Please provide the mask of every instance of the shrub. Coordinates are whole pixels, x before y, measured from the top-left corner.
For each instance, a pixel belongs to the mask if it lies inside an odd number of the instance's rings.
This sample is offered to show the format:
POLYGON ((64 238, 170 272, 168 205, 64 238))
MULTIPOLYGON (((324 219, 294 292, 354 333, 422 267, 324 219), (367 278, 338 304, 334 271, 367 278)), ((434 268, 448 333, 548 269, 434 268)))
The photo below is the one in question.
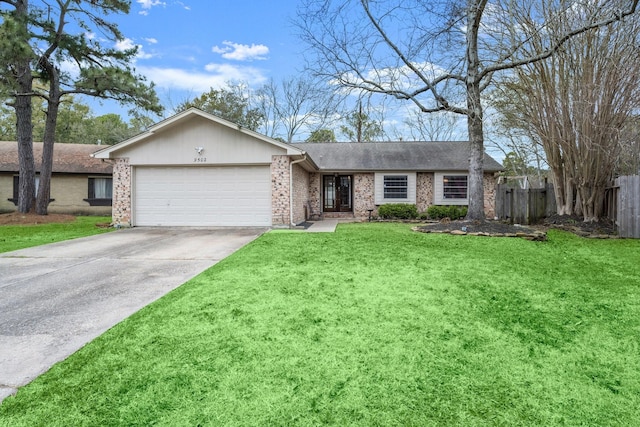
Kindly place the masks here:
POLYGON ((467 206, 454 206, 432 205, 427 210, 427 214, 429 218, 435 220, 439 220, 444 218, 448 218, 452 220, 462 219, 466 216, 467 212, 467 206))
POLYGON ((415 219, 418 215, 417 208, 415 204, 387 204, 381 205, 378 209, 378 214, 380 218, 387 219, 415 219))

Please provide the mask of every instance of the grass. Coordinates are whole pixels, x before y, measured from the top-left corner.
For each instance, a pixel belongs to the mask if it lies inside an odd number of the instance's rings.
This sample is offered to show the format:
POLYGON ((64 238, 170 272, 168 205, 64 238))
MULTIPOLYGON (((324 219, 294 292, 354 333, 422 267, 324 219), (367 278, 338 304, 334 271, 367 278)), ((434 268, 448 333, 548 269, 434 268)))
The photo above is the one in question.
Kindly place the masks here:
POLYGON ((404 224, 341 224, 336 234, 269 233, 118 325, 0 404, 0 426, 136 425, 188 426, 205 425, 257 426, 261 425, 469 426, 640 425, 640 241, 622 240, 595 241, 551 230, 548 242, 414 233, 404 224))
POLYGON ((0 226, 0 253, 61 241, 98 234, 112 230, 108 228, 97 227, 96 224, 111 222, 111 217, 86 216, 88 217, 77 217, 74 222, 31 225, 4 225, 0 226))

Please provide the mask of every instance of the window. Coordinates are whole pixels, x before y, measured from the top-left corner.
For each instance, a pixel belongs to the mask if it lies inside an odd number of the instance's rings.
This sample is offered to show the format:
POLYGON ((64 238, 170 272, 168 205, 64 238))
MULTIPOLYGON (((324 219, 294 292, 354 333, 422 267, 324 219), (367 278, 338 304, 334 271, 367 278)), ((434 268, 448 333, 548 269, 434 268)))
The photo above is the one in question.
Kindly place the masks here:
POLYGON ((452 199, 467 199, 467 176, 459 175, 445 175, 443 178, 443 197, 445 200, 452 199))
POLYGON ((406 171, 391 171, 389 172, 375 172, 374 179, 374 205, 380 205, 390 203, 416 203, 416 172, 406 171))
POLYGON ((112 183, 113 181, 111 177, 89 177, 88 182, 88 198, 83 200, 88 202, 92 206, 110 206, 112 203, 112 183))
POLYGON ((407 199, 408 195, 408 179, 407 175, 384 175, 384 199, 407 199))
POLYGON ((434 204, 439 205, 468 205, 468 179, 467 174, 450 171, 444 172, 434 172, 434 204))
MULTIPOLYGON (((13 198, 8 200, 12 202, 17 206, 18 205, 19 187, 19 177, 20 176, 16 175, 13 178, 13 198)), ((37 174, 35 177, 35 192, 34 197, 37 197, 37 195, 39 187, 39 177, 37 174)), ((54 199, 50 199, 51 202, 54 199)))

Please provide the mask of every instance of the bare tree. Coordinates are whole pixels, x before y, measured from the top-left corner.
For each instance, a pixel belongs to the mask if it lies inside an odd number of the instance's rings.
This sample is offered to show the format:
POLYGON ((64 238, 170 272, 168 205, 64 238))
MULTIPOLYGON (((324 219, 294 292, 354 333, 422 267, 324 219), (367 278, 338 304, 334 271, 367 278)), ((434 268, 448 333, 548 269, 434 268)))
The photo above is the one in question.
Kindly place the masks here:
POLYGON ((617 175, 629 175, 640 174, 640 119, 637 115, 628 120, 620 135, 620 158, 617 163, 616 172, 617 175))
MULTIPOLYGON (((511 116, 517 119, 514 124, 525 130, 543 146, 553 177, 559 214, 581 214, 585 221, 596 221, 602 216, 605 189, 614 176, 623 146, 621 133, 632 114, 640 105, 640 61, 638 45, 640 33, 640 21, 634 16, 602 29, 585 32, 567 42, 553 57, 519 68, 508 85, 514 95, 510 106, 511 116)), ((576 22, 582 22, 605 4, 603 0, 586 3, 567 10, 562 17, 546 28, 549 33, 562 34, 576 22)), ((519 30, 531 35, 531 46, 540 48, 544 41, 535 29, 522 25, 519 30)))
POLYGON ((515 96, 511 87, 504 81, 497 81, 494 90, 490 91, 488 103, 490 107, 490 132, 491 136, 487 139, 486 146, 490 149, 501 152, 505 159, 502 163, 506 170, 506 175, 527 176, 527 181, 517 181, 525 189, 529 178, 534 178, 538 184, 542 184, 544 178, 546 178, 548 166, 542 145, 537 137, 523 127, 522 110, 513 107, 515 96), (516 158, 516 162, 510 161, 516 158))
POLYGON ((349 142, 370 142, 379 141, 385 135, 382 124, 383 121, 369 115, 370 108, 365 108, 361 98, 357 103, 357 109, 346 115, 343 119, 343 123, 340 127, 340 132, 349 142))
MULTIPOLYGON (((445 1, 399 0, 305 0, 299 11, 298 25, 303 39, 317 55, 312 70, 346 87, 381 94, 412 102, 424 113, 448 111, 466 116, 469 141, 469 206, 467 219, 484 220, 483 158, 484 148, 483 107, 480 94, 488 87, 496 73, 544 60, 552 55, 575 35, 613 23, 635 12, 638 0, 628 3, 626 8, 601 7, 577 26, 569 29, 563 34, 551 36, 543 30, 548 24, 531 6, 531 0, 497 0, 490 3, 486 0, 445 1), (533 52, 522 49, 528 45, 527 35, 514 40, 508 30, 514 26, 514 11, 531 22, 546 39, 540 49, 533 52), (463 103, 454 102, 462 97, 463 103)), ((567 10, 574 2, 559 0, 552 5, 557 10, 567 10)))
POLYGON ((459 126, 458 116, 452 113, 445 112, 441 112, 430 114, 423 114, 421 111, 413 109, 404 119, 404 123, 408 130, 410 136, 412 140, 427 141, 448 141, 461 139, 456 136, 459 134, 458 124, 459 126))
POLYGON ((257 104, 256 108, 261 112, 265 119, 263 125, 265 134, 271 137, 278 137, 289 143, 299 136, 302 131, 312 131, 328 127, 335 118, 336 113, 343 98, 329 86, 319 84, 308 77, 288 77, 279 82, 272 80, 256 91, 253 102, 257 104))

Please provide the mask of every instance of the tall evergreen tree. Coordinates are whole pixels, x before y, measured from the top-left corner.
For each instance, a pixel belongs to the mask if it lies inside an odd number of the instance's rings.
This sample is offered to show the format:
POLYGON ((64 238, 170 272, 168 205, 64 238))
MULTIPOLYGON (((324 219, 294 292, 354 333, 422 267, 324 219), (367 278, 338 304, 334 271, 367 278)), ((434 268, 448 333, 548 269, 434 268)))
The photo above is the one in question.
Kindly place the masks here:
MULTIPOLYGON (((46 214, 50 196, 50 182, 57 122, 61 101, 70 95, 80 94, 107 99, 114 99, 124 104, 129 104, 158 113, 162 110, 152 84, 148 84, 142 76, 136 74, 131 65, 137 53, 137 48, 121 50, 115 47, 117 42, 123 41, 124 37, 116 25, 105 19, 111 15, 129 13, 130 0, 55 0, 52 5, 41 1, 34 5, 28 5, 26 0, 2 0, 14 8, 11 14, 21 16, 25 23, 21 31, 12 30, 18 41, 24 48, 30 70, 27 77, 24 73, 11 78, 14 82, 8 82, 14 89, 12 95, 16 100, 16 113, 18 109, 17 100, 37 96, 46 100, 47 104, 45 127, 43 139, 44 145, 40 171, 40 182, 35 209, 38 214, 46 214), (45 83, 45 90, 33 89, 34 78, 45 83), (62 68, 63 61, 72 62, 75 68, 72 72, 62 68), (87 36, 91 31, 103 35, 100 39, 87 36), (19 76, 26 81, 18 87, 15 82, 19 76)), ((14 53, 2 56, 2 66, 15 68, 22 56, 14 53)), ((31 118, 23 114, 16 114, 18 130, 27 123, 31 128, 31 118)), ((21 161, 20 181, 31 180, 28 166, 21 161)), ((24 201, 19 203, 19 211, 26 212, 31 206, 24 201)), ((22 194, 22 183, 18 199, 26 199, 30 194, 22 194)), ((18 131, 18 141, 25 137, 18 131)), ((3 15, 3 26, 9 22, 3 15)))

